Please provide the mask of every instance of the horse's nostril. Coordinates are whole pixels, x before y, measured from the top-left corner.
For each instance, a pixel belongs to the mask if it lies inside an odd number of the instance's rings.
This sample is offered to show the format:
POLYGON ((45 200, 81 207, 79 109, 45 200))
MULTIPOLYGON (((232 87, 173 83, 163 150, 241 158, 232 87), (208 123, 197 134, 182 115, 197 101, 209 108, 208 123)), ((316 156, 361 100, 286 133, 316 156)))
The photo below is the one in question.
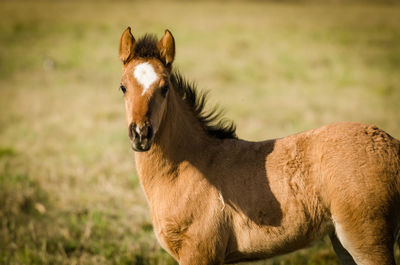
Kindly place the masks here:
POLYGON ((135 123, 131 123, 129 127, 129 135, 130 139, 133 139, 138 137, 137 129, 137 125, 135 123))
POLYGON ((145 137, 150 138, 152 137, 152 133, 153 133, 151 125, 146 125, 148 126, 144 126, 142 130, 142 136, 145 137))
POLYGON ((129 136, 131 140, 133 140, 137 138, 141 140, 148 138, 148 139, 152 138, 153 134, 152 126, 147 124, 141 127, 137 126, 137 124, 135 123, 131 123, 129 127, 129 136))

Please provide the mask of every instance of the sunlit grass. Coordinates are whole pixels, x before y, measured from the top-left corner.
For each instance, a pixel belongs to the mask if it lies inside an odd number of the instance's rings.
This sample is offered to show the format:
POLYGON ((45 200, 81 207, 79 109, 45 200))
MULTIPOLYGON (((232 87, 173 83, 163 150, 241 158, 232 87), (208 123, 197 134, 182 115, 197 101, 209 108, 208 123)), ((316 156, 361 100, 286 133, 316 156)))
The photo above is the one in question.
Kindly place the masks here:
MULTIPOLYGON (((129 148, 122 95, 118 90, 121 68, 117 52, 120 34, 130 24, 136 37, 150 31, 160 36, 167 27, 175 36, 177 47, 176 65, 185 76, 197 82, 199 88, 210 90, 210 104, 217 103, 226 110, 226 116, 236 121, 240 137, 253 140, 280 137, 340 120, 351 120, 377 124, 396 138, 400 138, 400 6, 392 4, 309 4, 248 2, 217 3, 209 2, 132 2, 2 1, 0 7, 0 264, 173 264, 172 258, 159 247, 152 230, 147 205, 135 171, 132 152, 129 148)), ((265 264, 338 264, 326 238, 309 249, 260 263, 265 264)))

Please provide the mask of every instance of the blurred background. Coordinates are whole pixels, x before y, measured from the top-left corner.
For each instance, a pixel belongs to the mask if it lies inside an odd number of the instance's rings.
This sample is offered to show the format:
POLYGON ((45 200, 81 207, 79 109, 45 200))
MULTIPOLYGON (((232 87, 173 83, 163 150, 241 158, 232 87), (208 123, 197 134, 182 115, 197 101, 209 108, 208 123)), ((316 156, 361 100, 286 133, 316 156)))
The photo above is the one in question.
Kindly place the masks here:
MULTIPOLYGON (((281 137, 337 121, 357 121, 376 124, 396 138, 400 139, 400 2, 362 1, 271 1, 174 1, 0 1, 0 264, 176 264, 160 247, 153 234, 148 208, 135 170, 133 154, 129 145, 122 93, 118 90, 122 71, 118 53, 119 38, 126 27, 130 25, 136 38, 148 32, 161 36, 166 28, 171 30, 176 40, 177 50, 175 65, 188 79, 196 82, 199 88, 210 91, 210 105, 219 104, 225 111, 226 116, 236 122, 239 137, 251 140, 281 137)), ((256 264, 339 264, 327 238, 307 249, 256 264)))

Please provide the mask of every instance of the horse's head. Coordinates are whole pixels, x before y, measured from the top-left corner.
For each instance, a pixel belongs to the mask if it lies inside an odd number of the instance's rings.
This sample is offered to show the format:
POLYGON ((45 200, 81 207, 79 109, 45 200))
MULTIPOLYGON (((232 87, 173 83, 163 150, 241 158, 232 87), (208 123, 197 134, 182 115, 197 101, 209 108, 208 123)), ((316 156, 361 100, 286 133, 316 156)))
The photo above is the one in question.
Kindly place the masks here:
POLYGON ((136 151, 146 151, 150 149, 153 140, 160 126, 160 124, 166 111, 166 103, 169 92, 171 69, 175 54, 175 48, 174 39, 171 33, 167 29, 161 40, 157 41, 151 36, 147 35, 137 42, 133 36, 129 27, 123 33, 120 40, 120 48, 119 50, 120 58, 123 64, 123 74, 121 82, 121 89, 124 94, 127 121, 129 129, 129 135, 132 147, 136 151))

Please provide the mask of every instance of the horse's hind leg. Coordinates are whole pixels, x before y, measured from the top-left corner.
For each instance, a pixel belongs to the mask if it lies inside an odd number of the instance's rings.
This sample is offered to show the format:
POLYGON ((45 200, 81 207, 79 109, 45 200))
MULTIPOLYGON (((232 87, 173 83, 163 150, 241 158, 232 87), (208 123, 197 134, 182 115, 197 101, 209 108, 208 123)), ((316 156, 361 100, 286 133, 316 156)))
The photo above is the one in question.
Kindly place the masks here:
POLYGON ((344 265, 356 265, 356 264, 353 259, 349 253, 342 245, 334 232, 329 236, 331 241, 331 242, 335 252, 338 257, 341 264, 344 265))
MULTIPOLYGON (((364 223, 360 220, 356 224, 352 224, 344 222, 339 222, 335 221, 335 228, 337 237, 340 242, 342 247, 344 247, 358 265, 395 265, 395 262, 393 252, 393 248, 394 242, 392 233, 387 229, 386 222, 377 220, 371 221, 368 223, 364 223)), ((342 251, 342 257, 344 261, 350 260, 348 255, 342 251)), ((335 247, 338 247, 337 243, 335 247)), ((348 264, 354 264, 353 262, 348 264)))

